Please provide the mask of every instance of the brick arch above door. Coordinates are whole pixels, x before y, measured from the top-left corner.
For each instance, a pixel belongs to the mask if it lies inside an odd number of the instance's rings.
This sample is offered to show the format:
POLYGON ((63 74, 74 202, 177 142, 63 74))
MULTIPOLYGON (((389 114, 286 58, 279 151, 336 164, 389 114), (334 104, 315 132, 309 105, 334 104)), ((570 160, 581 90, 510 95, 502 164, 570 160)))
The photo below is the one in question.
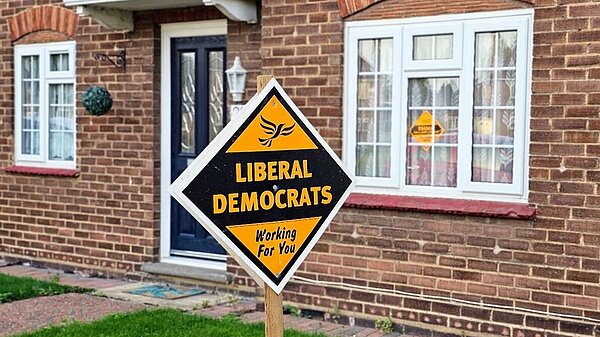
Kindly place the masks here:
MULTIPOLYGON (((387 1, 385 0, 338 0, 338 4, 340 11, 340 15, 344 18, 350 16, 363 10, 377 3, 387 1)), ((539 0, 514 0, 514 2, 528 4, 533 5, 539 0)), ((464 5, 468 5, 469 1, 461 1, 464 5)))
POLYGON ((42 31, 49 31, 58 32, 63 34, 70 38, 74 38, 76 36, 79 16, 74 11, 58 6, 41 6, 30 8, 19 13, 8 19, 8 25, 10 33, 10 37, 13 42, 31 33, 42 31))

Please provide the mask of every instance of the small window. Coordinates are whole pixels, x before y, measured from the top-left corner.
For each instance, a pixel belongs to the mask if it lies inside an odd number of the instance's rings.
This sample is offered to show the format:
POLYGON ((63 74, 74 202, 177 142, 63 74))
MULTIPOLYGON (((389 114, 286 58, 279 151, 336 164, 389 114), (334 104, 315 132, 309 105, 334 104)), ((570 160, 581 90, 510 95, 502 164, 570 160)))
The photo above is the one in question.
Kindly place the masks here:
POLYGON ((413 36, 413 60, 421 61, 422 60, 438 60, 453 59, 453 34, 441 34, 439 35, 435 35, 413 36))
POLYGON ((527 121, 529 117, 528 94, 530 90, 531 54, 531 11, 515 11, 447 16, 439 23, 437 17, 404 20, 385 20, 349 23, 347 29, 345 107, 345 160, 356 176, 358 189, 363 191, 411 195, 511 201, 526 201, 527 121))
POLYGON ((60 167, 75 168, 75 87, 74 62, 75 46, 73 42, 19 46, 15 46, 15 101, 16 121, 15 125, 16 153, 16 164, 27 166, 60 167))
POLYGON ((402 29, 406 46, 403 54, 404 68, 408 70, 441 70, 460 69, 462 61, 462 24, 455 22, 445 22, 442 24, 437 24, 433 25, 425 23, 404 25, 402 29))

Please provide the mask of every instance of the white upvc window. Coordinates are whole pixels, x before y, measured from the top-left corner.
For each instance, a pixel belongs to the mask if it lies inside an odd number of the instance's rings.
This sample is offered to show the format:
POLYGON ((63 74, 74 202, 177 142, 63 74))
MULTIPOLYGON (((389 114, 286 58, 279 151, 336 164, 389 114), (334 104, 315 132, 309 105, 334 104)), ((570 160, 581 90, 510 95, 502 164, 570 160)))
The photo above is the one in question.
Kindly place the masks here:
POLYGON ((15 165, 57 168, 75 168, 75 144, 76 140, 75 129, 75 42, 62 42, 56 43, 25 45, 15 46, 15 165))
POLYGON ((515 10, 406 19, 351 22, 346 24, 344 108, 345 112, 344 161, 356 176, 358 191, 372 193, 525 202, 527 198, 527 170, 532 50, 532 10, 515 10))

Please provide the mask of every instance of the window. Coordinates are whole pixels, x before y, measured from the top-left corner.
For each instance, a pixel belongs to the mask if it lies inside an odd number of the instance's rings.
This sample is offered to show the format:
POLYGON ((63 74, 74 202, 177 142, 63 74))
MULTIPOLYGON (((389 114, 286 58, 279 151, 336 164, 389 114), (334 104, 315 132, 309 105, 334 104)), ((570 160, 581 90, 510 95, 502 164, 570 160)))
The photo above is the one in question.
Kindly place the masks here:
POLYGON ((349 22, 346 27, 345 132, 345 162, 355 173, 359 189, 364 192, 440 197, 494 200, 526 201, 526 171, 531 61, 531 38, 532 10, 519 10, 414 19, 349 22))
POLYGON ((15 46, 15 119, 16 165, 67 168, 75 168, 75 44, 72 42, 15 46))

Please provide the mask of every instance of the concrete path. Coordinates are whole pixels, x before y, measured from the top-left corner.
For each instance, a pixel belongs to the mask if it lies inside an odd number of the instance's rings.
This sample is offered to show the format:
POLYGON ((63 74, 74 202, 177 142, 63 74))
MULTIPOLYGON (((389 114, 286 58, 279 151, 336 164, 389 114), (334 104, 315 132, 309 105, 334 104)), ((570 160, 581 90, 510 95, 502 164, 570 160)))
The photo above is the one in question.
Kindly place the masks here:
MULTIPOLYGON (((258 322, 264 320, 264 313, 257 311, 254 299, 237 297, 224 294, 206 294, 175 300, 165 300, 130 294, 126 291, 144 285, 140 283, 130 283, 124 281, 89 277, 20 265, 0 265, 0 273, 16 276, 24 276, 46 280, 57 277, 62 284, 97 290, 92 295, 80 294, 69 294, 25 300, 0 305, 0 317, 10 317, 0 322, 0 337, 41 328, 48 325, 61 324, 75 320, 97 320, 111 313, 137 310, 154 307, 172 307, 195 313, 199 315, 218 318, 231 314, 238 315, 244 322, 258 322)), ((397 333, 385 334, 375 329, 337 324, 329 322, 285 315, 284 320, 285 328, 308 332, 318 332, 334 337, 398 337, 397 333)))

